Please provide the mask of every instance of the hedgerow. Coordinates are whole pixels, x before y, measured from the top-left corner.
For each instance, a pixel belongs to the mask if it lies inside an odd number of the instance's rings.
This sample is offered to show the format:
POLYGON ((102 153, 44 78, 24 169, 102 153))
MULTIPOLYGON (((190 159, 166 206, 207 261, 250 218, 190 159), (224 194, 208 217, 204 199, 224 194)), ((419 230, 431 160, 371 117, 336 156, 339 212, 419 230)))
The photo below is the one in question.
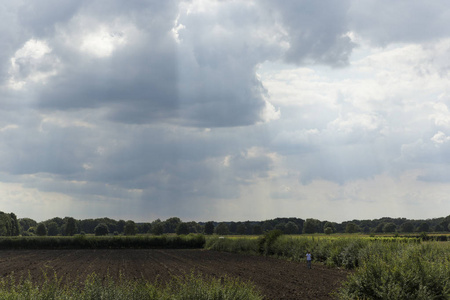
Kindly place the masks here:
POLYGON ((0 249, 114 249, 133 248, 137 249, 146 248, 169 248, 173 249, 184 248, 203 248, 205 244, 205 237, 201 234, 190 234, 185 236, 152 236, 148 235, 138 236, 95 236, 77 235, 73 237, 60 236, 56 237, 4 237, 0 238, 0 249))

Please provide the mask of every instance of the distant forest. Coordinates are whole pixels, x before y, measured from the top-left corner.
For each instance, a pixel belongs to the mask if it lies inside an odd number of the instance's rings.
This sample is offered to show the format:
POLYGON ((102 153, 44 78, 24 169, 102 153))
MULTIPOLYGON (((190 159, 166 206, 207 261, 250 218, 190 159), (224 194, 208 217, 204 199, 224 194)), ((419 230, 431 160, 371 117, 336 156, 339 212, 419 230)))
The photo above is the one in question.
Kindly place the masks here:
POLYGON ((159 235, 170 233, 182 234, 197 233, 227 235, 258 235, 277 228, 286 234, 304 234, 323 233, 327 234, 340 233, 395 233, 450 232, 450 215, 446 217, 422 220, 414 220, 403 218, 383 218, 371 220, 355 220, 338 223, 309 218, 305 220, 298 218, 278 218, 264 221, 226 222, 216 222, 212 221, 204 222, 183 222, 179 217, 173 217, 163 221, 159 219, 152 222, 141 223, 130 220, 116 220, 108 218, 101 218, 77 220, 71 217, 60 218, 56 217, 39 223, 29 218, 19 218, 13 213, 0 212, 0 236, 47 236, 71 236, 77 234, 118 235, 152 234, 159 235))

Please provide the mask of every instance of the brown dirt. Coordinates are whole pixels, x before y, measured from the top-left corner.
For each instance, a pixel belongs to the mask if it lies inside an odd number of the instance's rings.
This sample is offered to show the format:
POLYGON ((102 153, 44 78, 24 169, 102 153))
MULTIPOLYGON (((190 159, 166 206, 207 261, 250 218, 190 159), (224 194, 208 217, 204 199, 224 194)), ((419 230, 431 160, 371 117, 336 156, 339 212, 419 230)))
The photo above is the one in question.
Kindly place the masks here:
POLYGON ((251 280, 267 299, 333 299, 330 293, 336 290, 348 275, 348 271, 328 268, 322 265, 313 265, 312 269, 308 270, 305 263, 291 262, 268 257, 243 255, 204 250, 159 250, 151 249, 137 250, 7 250, 0 251, 0 277, 5 277, 13 273, 15 278, 26 277, 30 274, 34 281, 43 280, 43 271, 51 278, 54 272, 60 277, 73 280, 83 281, 86 276, 94 272, 101 276, 109 275, 113 277, 118 277, 120 273, 127 279, 143 279, 153 282, 157 277, 161 281, 169 280, 173 275, 179 275, 196 271, 206 275, 217 277, 238 277, 245 281, 251 280))

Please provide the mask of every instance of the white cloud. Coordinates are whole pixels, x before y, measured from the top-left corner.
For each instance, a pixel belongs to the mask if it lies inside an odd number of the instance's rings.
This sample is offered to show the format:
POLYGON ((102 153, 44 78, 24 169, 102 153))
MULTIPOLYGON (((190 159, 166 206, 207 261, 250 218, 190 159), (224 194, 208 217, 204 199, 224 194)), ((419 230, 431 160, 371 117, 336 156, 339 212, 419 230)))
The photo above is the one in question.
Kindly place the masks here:
POLYGON ((450 141, 450 137, 449 137, 444 133, 442 131, 438 131, 430 140, 437 144, 443 144, 449 141, 450 141))
POLYGON ((25 86, 27 82, 43 83, 44 85, 49 78, 58 74, 59 60, 57 57, 51 55, 52 50, 45 41, 30 39, 19 49, 15 52, 14 56, 10 59, 9 77, 8 87, 15 90, 20 90, 25 86))

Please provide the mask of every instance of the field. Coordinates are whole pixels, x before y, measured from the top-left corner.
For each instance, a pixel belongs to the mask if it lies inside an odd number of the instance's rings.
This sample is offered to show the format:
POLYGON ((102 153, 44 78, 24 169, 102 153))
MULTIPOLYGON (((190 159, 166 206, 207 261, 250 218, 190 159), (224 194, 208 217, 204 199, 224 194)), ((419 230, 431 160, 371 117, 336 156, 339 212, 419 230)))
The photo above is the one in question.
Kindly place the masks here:
POLYGON ((216 278, 231 277, 253 282, 257 289, 268 299, 333 299, 329 294, 337 289, 346 278, 350 271, 326 267, 316 263, 311 271, 307 269, 305 263, 282 260, 270 257, 249 255, 194 249, 127 249, 115 250, 100 249, 96 250, 86 249, 82 250, 0 250, 0 268, 1 276, 6 282, 12 274, 16 280, 30 277, 34 283, 42 283, 44 279, 44 273, 51 278, 55 273, 63 282, 83 284, 88 276, 94 272, 101 278, 110 277, 117 280, 121 277, 132 280, 141 279, 151 282, 167 282, 174 276, 198 272, 204 276, 211 276, 216 278))

